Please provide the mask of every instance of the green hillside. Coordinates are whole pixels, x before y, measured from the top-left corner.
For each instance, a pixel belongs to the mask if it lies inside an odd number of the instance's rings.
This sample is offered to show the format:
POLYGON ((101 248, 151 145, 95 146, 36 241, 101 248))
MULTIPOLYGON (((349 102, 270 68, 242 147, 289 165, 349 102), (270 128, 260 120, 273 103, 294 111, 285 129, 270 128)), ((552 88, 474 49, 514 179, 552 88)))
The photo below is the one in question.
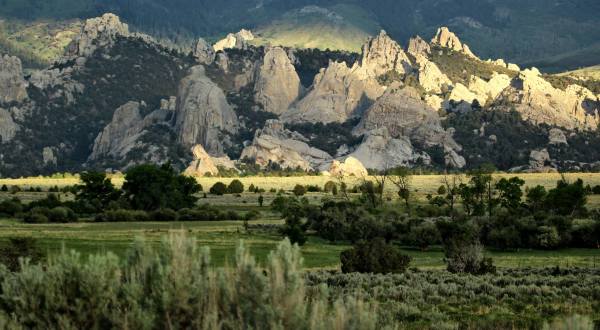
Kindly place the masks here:
POLYGON ((561 76, 568 76, 585 78, 597 80, 600 80, 600 65, 595 65, 597 66, 593 66, 580 69, 572 71, 570 71, 559 74, 561 76))

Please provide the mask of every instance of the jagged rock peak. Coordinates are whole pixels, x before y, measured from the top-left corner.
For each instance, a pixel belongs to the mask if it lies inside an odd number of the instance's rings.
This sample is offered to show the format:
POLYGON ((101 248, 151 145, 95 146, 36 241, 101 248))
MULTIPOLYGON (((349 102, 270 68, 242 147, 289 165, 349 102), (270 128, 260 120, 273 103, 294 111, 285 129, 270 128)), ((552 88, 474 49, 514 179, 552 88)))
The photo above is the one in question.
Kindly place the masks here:
POLYGON ((0 103, 21 102, 27 98, 27 84, 23 76, 22 65, 20 59, 13 56, 5 55, 0 57, 0 103))
POLYGON ((411 62, 402 48, 397 42, 390 38, 383 29, 378 36, 369 39, 362 47, 362 56, 359 62, 360 68, 367 73, 368 76, 378 77, 391 71, 395 71, 402 74, 410 70, 411 62))
POLYGON ((431 48, 429 44, 419 36, 415 36, 410 39, 409 42, 407 49, 407 52, 415 57, 419 55, 427 57, 431 52, 431 48))
POLYGON ((84 25, 78 37, 70 44, 67 55, 87 57, 93 54, 94 51, 99 47, 111 46, 115 41, 118 36, 129 36, 129 29, 127 24, 121 22, 119 17, 110 13, 106 13, 100 17, 88 19, 84 25))
POLYGON ((255 39, 253 33, 249 30, 243 29, 238 32, 234 34, 232 33, 228 34, 225 38, 219 41, 213 46, 215 51, 222 51, 226 49, 236 48, 239 49, 243 49, 247 48, 248 42, 255 39))
POLYGON ((202 38, 199 38, 196 42, 193 48, 193 56, 198 63, 207 65, 212 64, 215 59, 215 51, 212 45, 211 45, 202 38))
POLYGON ((439 46, 452 49, 455 51, 460 52, 472 58, 476 58, 477 57, 473 54, 468 45, 462 43, 458 37, 446 27, 440 27, 437 32, 431 43, 439 46))
POLYGON ((112 120, 99 134, 95 140, 92 153, 89 159, 95 160, 108 155, 115 156, 123 156, 135 146, 136 139, 143 129, 143 118, 140 109, 141 104, 138 102, 128 102, 120 107, 114 112, 112 120))
POLYGON ((298 75, 288 55, 284 49, 280 47, 274 47, 268 49, 264 57, 263 62, 258 70, 258 76, 254 87, 255 95, 255 99, 258 103, 263 105, 265 111, 277 114, 281 114, 286 111, 290 106, 300 95, 302 91, 302 86, 298 75))

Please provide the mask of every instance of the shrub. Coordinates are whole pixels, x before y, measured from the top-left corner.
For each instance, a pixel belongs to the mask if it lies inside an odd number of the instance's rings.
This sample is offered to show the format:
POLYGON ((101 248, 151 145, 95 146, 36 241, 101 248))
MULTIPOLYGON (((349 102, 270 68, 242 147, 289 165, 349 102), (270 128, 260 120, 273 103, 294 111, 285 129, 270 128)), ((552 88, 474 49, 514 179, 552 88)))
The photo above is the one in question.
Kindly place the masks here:
POLYGON ((420 225, 412 226, 409 234, 410 236, 410 240, 414 246, 419 247, 422 251, 426 250, 430 246, 439 243, 441 238, 438 230, 436 226, 433 222, 429 221, 423 221, 420 225))
POLYGON ((600 195, 600 185, 597 185, 592 188, 592 193, 595 195, 600 195))
POLYGON ((437 194, 440 195, 446 195, 447 191, 447 189, 445 185, 441 185, 437 190, 437 194))
POLYGON ((161 209, 153 211, 150 215, 150 218, 154 221, 169 221, 169 222, 178 220, 178 213, 175 211, 171 209, 161 209))
POLYGON ((323 191, 327 193, 332 193, 334 189, 337 189, 337 187, 336 183, 332 181, 329 181, 325 183, 323 191))
POLYGON ((118 210, 110 210, 96 216, 95 221, 100 222, 140 222, 149 221, 150 219, 147 212, 143 211, 129 210, 120 209, 118 210))
POLYGON ((21 270, 19 258, 28 258, 30 264, 37 264, 44 260, 44 253, 37 247, 37 243, 35 239, 30 237, 19 237, 15 238, 9 238, 7 245, 0 248, 0 263, 6 266, 12 273, 21 270))
POLYGON ((322 190, 319 186, 315 185, 307 185, 306 187, 306 191, 309 192, 321 192, 322 190))
POLYGON ((69 222, 73 222, 77 221, 77 217, 75 213, 72 209, 65 207, 58 207, 51 209, 48 213, 48 220, 51 222, 62 223, 69 222))
POLYGON ((293 189, 293 194, 296 196, 302 196, 306 194, 307 190, 305 186, 297 184, 293 189))
POLYGON ((9 189, 8 188, 6 184, 3 184, 1 188, 0 187, 0 191, 4 192, 8 192, 9 189))
POLYGON ((242 219, 248 221, 255 220, 256 220, 260 218, 261 214, 259 211, 253 210, 248 212, 244 215, 244 219, 242 219))
POLYGON ((478 243, 459 246, 447 252, 446 263, 447 261, 447 271, 454 273, 467 273, 475 275, 481 275, 489 273, 495 273, 496 269, 493 265, 492 259, 484 257, 483 252, 483 246, 478 243))
POLYGON ((13 200, 6 200, 1 202, 0 205, 0 214, 5 214, 5 215, 13 217, 23 211, 23 206, 20 201, 21 200, 15 199, 11 199, 13 200))
POLYGON ((240 194, 244 192, 244 187, 243 183, 239 180, 236 179, 232 181, 227 188, 228 193, 233 194, 240 194))
POLYGON ((554 249, 558 247, 560 243, 560 237, 557 228, 553 226, 542 226, 538 229, 540 233, 537 235, 537 239, 539 247, 546 249, 554 249))
POLYGON ((227 187, 224 183, 220 182, 216 182, 210 189, 210 193, 214 195, 222 196, 223 195, 227 192, 227 187))
POLYGON ((50 209, 49 209, 45 207, 36 207, 32 209, 24 216, 24 222, 36 224, 47 223, 49 222, 49 218, 50 209))
POLYGON ((364 273, 403 273, 408 267, 412 258, 401 253, 399 249, 392 245, 387 243, 382 238, 378 238, 367 242, 362 241, 355 245, 352 249, 342 252, 340 257, 342 266, 342 271, 345 273, 357 272, 364 273))

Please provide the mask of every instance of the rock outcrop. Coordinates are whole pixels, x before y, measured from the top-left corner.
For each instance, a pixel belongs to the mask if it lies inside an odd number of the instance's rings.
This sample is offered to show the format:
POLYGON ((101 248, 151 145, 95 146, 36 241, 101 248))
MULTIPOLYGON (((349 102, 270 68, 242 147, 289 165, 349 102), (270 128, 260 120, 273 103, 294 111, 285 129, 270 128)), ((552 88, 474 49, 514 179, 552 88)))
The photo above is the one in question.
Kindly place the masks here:
POLYGON ((199 38, 196 42, 193 49, 192 53, 194 57, 198 63, 208 65, 214 62, 215 58, 215 51, 212 45, 211 45, 202 38, 199 38))
POLYGON ((471 76, 468 88, 475 96, 480 105, 485 105, 489 101, 494 101, 504 90, 510 86, 511 82, 511 78, 504 74, 500 74, 494 73, 491 79, 487 82, 480 78, 475 76, 471 76))
POLYGON ((47 166, 56 166, 58 162, 58 159, 55 153, 55 149, 52 147, 44 147, 42 151, 42 160, 44 165, 47 166))
POLYGON ((378 98, 382 95, 385 89, 373 78, 360 74, 354 69, 348 68, 346 63, 330 62, 328 67, 320 71, 315 78, 312 87, 304 98, 299 101, 288 111, 282 115, 282 119, 287 122, 320 122, 324 123, 339 122, 344 122, 353 117, 359 116, 378 98))
POLYGON ((236 48, 239 49, 246 49, 249 41, 254 40, 254 36, 251 31, 243 29, 237 33, 233 34, 233 33, 228 34, 225 38, 217 42, 213 47, 216 52, 225 50, 226 49, 236 48))
POLYGON ((77 57, 88 57, 93 54, 95 50, 101 47, 109 47, 113 45, 118 36, 130 36, 128 25, 121 22, 119 17, 113 14, 107 13, 100 17, 88 19, 84 25, 80 34, 71 44, 68 48, 67 55, 77 57))
POLYGON ((18 131, 19 127, 14 121, 12 116, 10 112, 4 109, 0 108, 0 143, 5 143, 11 141, 14 137, 18 131))
POLYGON ((441 71, 437 65, 424 56, 420 55, 416 55, 416 60, 418 68, 418 76, 419 84, 429 93, 440 94, 447 90, 452 85, 452 81, 443 73, 441 71))
POLYGON ((410 166, 419 161, 425 164, 430 164, 430 159, 428 155, 416 153, 409 138, 402 136, 398 138, 393 138, 385 127, 370 131, 366 135, 362 143, 348 156, 355 158, 361 162, 365 167, 370 169, 385 170, 401 166, 410 166))
POLYGON ((191 68, 189 74, 181 81, 178 92, 175 119, 175 128, 180 143, 189 148, 198 144, 202 145, 209 154, 218 156, 223 154, 226 135, 237 132, 238 122, 236 114, 228 103, 223 91, 205 75, 204 66, 196 66, 191 68))
POLYGON ((298 75, 285 50, 280 47, 275 47, 267 50, 262 63, 258 70, 258 74, 254 88, 256 102, 262 105, 264 110, 278 115, 288 110, 290 106, 300 95, 302 91, 302 86, 298 75))
POLYGON ((368 176, 368 171, 361 162, 357 159, 353 157, 348 157, 342 161, 334 160, 330 166, 327 172, 330 176, 337 177, 345 177, 352 176, 356 177, 361 178, 368 176))
POLYGON ((411 70, 412 64, 401 46, 387 35, 385 31, 381 31, 379 35, 368 40, 362 47, 362 56, 354 69, 359 71, 364 75, 375 78, 392 71, 403 74, 411 70))
POLYGON ((407 49, 407 52, 415 57, 420 56, 424 56, 426 57, 430 55, 431 51, 431 46, 424 40, 419 36, 415 36, 410 39, 409 42, 407 49))
POLYGON ((5 55, 0 57, 0 104, 4 103, 21 102, 25 100, 28 97, 27 92, 27 84, 23 76, 22 65, 20 59, 13 56, 5 55))
POLYGON ((549 153, 547 149, 543 149, 539 150, 532 150, 530 154, 530 158, 529 162, 530 168, 535 169, 543 168, 546 167, 546 163, 548 163, 551 159, 549 153))
POLYGON ((219 175, 219 167, 226 169, 235 169, 235 164, 227 156, 221 157, 211 157, 204 149, 201 145, 197 145, 192 148, 193 159, 189 167, 185 170, 184 174, 190 176, 198 177, 202 177, 208 175, 214 176, 219 175))
POLYGON ((570 85, 564 90, 556 88, 542 77, 536 68, 522 71, 517 78, 513 79, 511 86, 502 93, 503 102, 498 107, 507 111, 513 108, 522 115, 523 119, 527 120, 535 124, 543 124, 570 129, 595 130, 600 122, 600 100, 589 90, 577 85, 570 85))
POLYGON ((111 121, 96 138, 94 144, 90 160, 95 160, 105 156, 120 157, 124 157, 136 144, 136 142, 143 130, 144 125, 139 102, 128 102, 116 110, 111 121))
POLYGON ((442 27, 437 30, 436 36, 432 39, 431 43, 438 46, 451 49, 457 52, 460 52, 468 56, 473 58, 477 58, 470 49, 468 45, 462 43, 458 37, 446 27, 442 27))
POLYGON ((548 144, 553 145, 568 145, 567 137, 563 131, 557 128, 553 128, 549 130, 549 139, 548 144))
POLYGON ((331 162, 332 157, 324 151, 311 147, 305 142, 305 138, 298 133, 290 131, 284 128, 284 124, 277 120, 268 120, 263 129, 256 131, 252 144, 245 148, 242 153, 241 159, 248 159, 253 160, 259 165, 263 167, 276 164, 282 168, 289 168, 294 169, 299 168, 307 171, 319 169, 325 163, 331 162))

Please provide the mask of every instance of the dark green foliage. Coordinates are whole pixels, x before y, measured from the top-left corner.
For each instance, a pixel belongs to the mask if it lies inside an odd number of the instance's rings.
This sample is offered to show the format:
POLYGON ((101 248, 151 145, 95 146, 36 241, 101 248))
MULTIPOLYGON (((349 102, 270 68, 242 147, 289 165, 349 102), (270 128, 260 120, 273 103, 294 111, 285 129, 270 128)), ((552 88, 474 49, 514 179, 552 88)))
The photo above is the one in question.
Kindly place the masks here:
POLYGON ((525 181, 517 177, 515 177, 508 179, 503 178, 496 183, 496 188, 499 193, 499 202, 501 206, 513 211, 521 206, 521 201, 523 196, 522 187, 525 183, 525 181))
POLYGON ((295 186, 292 191, 295 196, 302 196, 306 194, 307 190, 305 186, 299 184, 295 186))
POLYGON ((331 155, 335 155, 339 147, 345 144, 351 147, 356 145, 363 141, 363 136, 356 136, 352 134, 352 130, 358 123, 361 118, 353 118, 344 123, 330 123, 326 124, 320 123, 301 123, 289 125, 288 129, 298 132, 308 139, 308 144, 313 147, 325 151, 331 155))
POLYGON ((220 182, 217 182, 211 187, 209 192, 214 195, 224 195, 226 192, 227 194, 227 187, 224 183, 220 182))
POLYGON ((144 210, 148 211, 167 208, 177 210, 188 207, 193 207, 198 199, 193 195, 200 191, 200 187, 194 178, 178 174, 175 171, 169 164, 160 166, 152 165, 142 165, 134 167, 126 172, 123 188, 124 197, 131 205, 135 209, 144 210))
POLYGON ((411 226, 409 234, 409 240, 413 246, 419 247, 422 251, 426 251, 429 246, 434 245, 440 243, 441 239, 440 234, 434 222, 428 221, 422 221, 420 224, 411 226))
POLYGON ((140 222, 149 221, 150 218, 147 212, 139 210, 140 211, 132 210, 118 209, 116 210, 108 210, 101 214, 98 214, 95 218, 95 222, 140 222))
POLYGON ((20 259, 28 259, 30 264, 38 264, 46 258, 40 248, 38 248, 36 240, 30 237, 12 237, 0 247, 0 263, 8 268, 9 271, 16 272, 20 270, 20 259))
POLYGON ((244 186, 241 181, 240 181, 236 179, 232 181, 227 188, 227 192, 231 194, 240 194, 244 192, 244 186))
POLYGON ((76 198, 77 202, 89 203, 95 207, 96 211, 100 211, 106 208, 110 202, 116 201, 120 196, 120 192, 114 186, 109 178, 107 178, 105 173, 97 172, 84 172, 80 174, 80 179, 83 184, 76 186, 77 191, 76 198))
POLYGON ((177 221, 179 217, 178 213, 176 211, 166 208, 168 209, 162 209, 156 210, 150 213, 149 216, 152 221, 163 221, 167 222, 172 221, 177 221))
POLYGON ((59 223, 74 222, 78 220, 78 219, 74 211, 69 208, 60 206, 62 207, 56 207, 50 210, 48 213, 47 217, 50 222, 59 223))
POLYGON ((18 198, 12 198, 14 199, 1 201, 0 204, 0 216, 14 217, 23 211, 23 206, 21 202, 18 198))
POLYGON ((307 241, 305 225, 304 225, 299 217, 295 216, 290 216, 286 219, 286 223, 281 231, 283 235, 289 239, 293 244, 297 244, 302 247, 307 241))
POLYGON ((8 188, 6 184, 3 184, 1 188, 0 187, 0 191, 4 192, 8 192, 8 188))
POLYGON ((494 273, 496 269, 493 265, 491 258, 484 257, 483 252, 483 247, 479 241, 479 228, 473 223, 463 220, 459 220, 451 221, 443 220, 437 222, 437 226, 442 239, 448 271, 455 273, 467 273, 476 275, 480 275, 488 273, 494 273))
POLYGON ((258 200, 259 206, 262 207, 263 207, 264 199, 263 195, 259 195, 258 200))
POLYGON ((337 185, 336 183, 332 181, 327 181, 324 186, 323 191, 327 193, 333 193, 334 188, 335 189, 337 190, 337 185))
POLYGON ((538 211, 542 208, 547 195, 547 191, 546 191, 545 187, 539 185, 532 188, 529 188, 526 192, 526 199, 528 206, 532 213, 536 213, 538 211))
POLYGON ((380 237, 370 241, 360 241, 350 250, 343 251, 340 256, 342 272, 347 273, 359 272, 360 273, 373 273, 377 274, 398 273, 402 273, 406 271, 411 261, 411 257, 401 253, 399 249, 392 245, 387 243, 380 237))
POLYGON ((586 210, 585 205, 587 201, 586 193, 582 179, 578 179, 575 183, 569 183, 564 180, 559 181, 556 188, 549 190, 545 200, 545 205, 547 209, 561 215, 569 215, 569 216, 581 214, 585 214, 587 210, 586 210))

